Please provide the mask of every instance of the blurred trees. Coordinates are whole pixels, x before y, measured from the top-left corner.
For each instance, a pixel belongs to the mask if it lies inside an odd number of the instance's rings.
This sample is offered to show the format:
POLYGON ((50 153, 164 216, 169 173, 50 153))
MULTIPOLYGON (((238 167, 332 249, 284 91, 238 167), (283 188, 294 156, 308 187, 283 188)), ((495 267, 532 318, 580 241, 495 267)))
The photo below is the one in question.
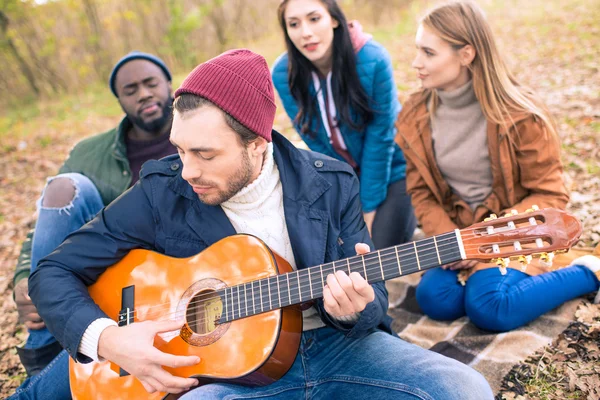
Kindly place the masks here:
MULTIPOLYGON (((279 0, 0 0, 0 102, 0 106, 14 106, 39 98, 47 98, 59 93, 79 91, 89 84, 107 80, 112 65, 122 56, 132 50, 151 52, 163 58, 173 71, 185 73, 201 62, 224 51, 279 32, 276 13, 279 0)), ((366 5, 367 0, 341 0, 342 5, 347 13, 353 7, 366 5)), ((381 0, 387 4, 406 2, 406 0, 381 0)), ((376 21, 379 17, 374 13, 372 19, 376 21)))

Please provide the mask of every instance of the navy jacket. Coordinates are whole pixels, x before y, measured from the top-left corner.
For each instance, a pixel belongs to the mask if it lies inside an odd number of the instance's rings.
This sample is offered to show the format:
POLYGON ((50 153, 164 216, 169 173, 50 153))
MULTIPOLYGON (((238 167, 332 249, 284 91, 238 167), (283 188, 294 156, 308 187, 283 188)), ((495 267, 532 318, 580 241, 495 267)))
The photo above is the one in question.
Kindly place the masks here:
MULTIPOLYGON (((99 213, 97 217, 67 238, 55 251, 41 261, 29 280, 30 294, 49 330, 70 354, 79 361, 85 362, 90 360, 77 351, 82 336, 89 324, 98 318, 107 317, 88 295, 87 287, 95 282, 105 269, 125 256, 130 249, 143 248, 175 257, 187 257, 198 253, 219 240, 236 232, 220 206, 209 206, 202 203, 186 181, 181 178, 182 162, 176 154, 158 161, 149 161, 143 166, 139 182, 99 213)), ((319 154, 297 149, 279 133, 273 132, 274 156, 282 182, 285 217, 297 267, 304 268, 355 255, 354 245, 360 241, 373 246, 361 213, 358 179, 349 165, 319 154)), ((376 299, 367 305, 356 324, 349 328, 332 319, 325 311, 321 300, 316 303, 321 317, 326 324, 343 331, 350 337, 362 336, 379 327, 391 333, 391 318, 387 316, 388 300, 385 285, 381 282, 374 284, 376 299)))
MULTIPOLYGON (((396 132, 394 124, 401 109, 393 76, 393 67, 388 53, 384 47, 373 40, 369 40, 356 55, 357 70, 361 84, 370 99, 369 105, 374 112, 374 118, 366 127, 364 132, 358 132, 343 124, 339 128, 350 154, 360 167, 361 173, 360 179, 361 183, 360 195, 363 208, 365 212, 376 210, 387 197, 387 189, 390 184, 405 178, 406 163, 402 151, 394 141, 396 132)), ((288 54, 284 53, 275 62, 272 72, 273 82, 288 116, 293 122, 298 112, 298 104, 290 92, 288 76, 288 54)), ((318 106, 316 114, 310 124, 311 128, 315 135, 301 133, 300 125, 294 124, 295 129, 310 149, 337 159, 344 160, 333 148, 325 130, 318 106)), ((316 103, 316 93, 312 82, 307 89, 316 103)))

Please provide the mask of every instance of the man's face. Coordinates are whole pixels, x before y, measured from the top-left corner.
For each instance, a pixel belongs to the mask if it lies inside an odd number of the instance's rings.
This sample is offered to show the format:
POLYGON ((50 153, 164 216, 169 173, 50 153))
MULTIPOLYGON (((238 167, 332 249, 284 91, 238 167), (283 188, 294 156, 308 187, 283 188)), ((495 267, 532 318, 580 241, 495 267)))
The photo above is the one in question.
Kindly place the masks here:
POLYGON ((228 200, 243 188, 257 178, 261 171, 263 157, 267 144, 266 140, 260 137, 245 147, 241 143, 238 134, 227 125, 222 111, 214 106, 202 106, 201 108, 181 114, 177 110, 174 114, 170 140, 177 149, 183 164, 182 176, 192 187, 194 191, 202 202, 209 205, 218 205, 228 200))
POLYGON ((149 61, 141 59, 136 59, 128 62, 119 69, 115 81, 115 87, 120 105, 132 123, 142 130, 152 133, 161 133, 171 118, 172 92, 171 84, 160 67, 149 61))

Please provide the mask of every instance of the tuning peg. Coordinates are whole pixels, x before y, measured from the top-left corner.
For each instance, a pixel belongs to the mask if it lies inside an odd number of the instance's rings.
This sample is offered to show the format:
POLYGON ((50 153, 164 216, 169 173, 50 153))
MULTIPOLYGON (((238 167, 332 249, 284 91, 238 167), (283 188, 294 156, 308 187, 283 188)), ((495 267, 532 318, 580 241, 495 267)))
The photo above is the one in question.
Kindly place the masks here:
POLYGON ((512 209, 511 212, 512 215, 518 215, 518 211, 516 209, 512 209))
POLYGON ((511 216, 513 215, 510 213, 505 213, 502 218, 512 217, 511 216))
POLYGON ((508 258, 498 258, 493 260, 499 268, 500 272, 502 275, 506 275, 507 271, 508 263, 509 265, 510 259, 508 258))
POLYGON ((540 264, 545 267, 552 267, 553 263, 554 253, 550 252, 551 253, 548 253, 545 252, 540 254, 540 264))
POLYGON ((497 215, 492 213, 491 215, 490 213, 490 216, 484 219, 484 222, 486 222, 497 219, 498 218, 497 215))
POLYGON ((533 206, 532 204, 532 210, 537 211, 539 210, 539 207, 538 206, 534 204, 533 206))
POLYGON ((532 260, 532 256, 530 255, 525 256, 521 255, 522 256, 518 256, 517 260, 521 265, 521 271, 524 272, 526 271, 527 267, 531 262, 532 260))

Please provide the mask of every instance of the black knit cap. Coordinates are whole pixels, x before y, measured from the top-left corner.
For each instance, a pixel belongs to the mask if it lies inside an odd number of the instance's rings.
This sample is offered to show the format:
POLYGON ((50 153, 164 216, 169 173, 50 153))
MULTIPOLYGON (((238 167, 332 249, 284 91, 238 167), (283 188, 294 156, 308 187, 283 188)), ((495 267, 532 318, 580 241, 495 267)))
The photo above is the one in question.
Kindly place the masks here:
POLYGON ((121 67, 130 61, 138 59, 141 59, 149 61, 160 67, 166 76, 169 82, 171 82, 172 78, 171 74, 165 63, 158 57, 151 54, 141 52, 137 51, 132 51, 120 59, 113 68, 110 75, 109 81, 109 85, 112 92, 117 98, 118 96, 115 87, 115 82, 117 73, 121 67))

